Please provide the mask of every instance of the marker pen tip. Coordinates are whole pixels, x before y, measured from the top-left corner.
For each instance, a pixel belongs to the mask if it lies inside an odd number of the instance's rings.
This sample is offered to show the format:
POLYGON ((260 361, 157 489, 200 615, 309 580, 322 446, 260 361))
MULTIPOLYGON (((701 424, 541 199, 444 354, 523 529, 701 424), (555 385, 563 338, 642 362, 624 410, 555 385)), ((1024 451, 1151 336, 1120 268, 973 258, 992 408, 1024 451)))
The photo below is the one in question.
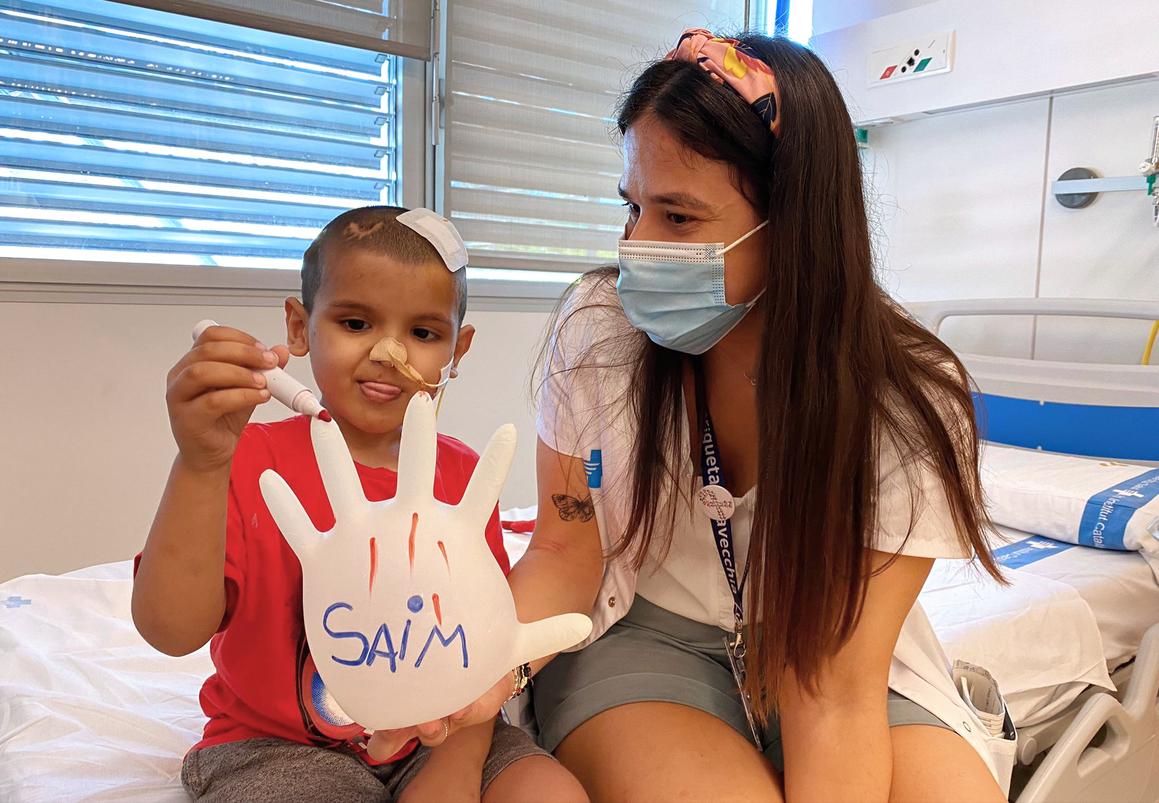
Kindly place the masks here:
POLYGON ((327 410, 323 409, 318 413, 318 417, 323 421, 328 423, 332 421, 332 416, 327 410))

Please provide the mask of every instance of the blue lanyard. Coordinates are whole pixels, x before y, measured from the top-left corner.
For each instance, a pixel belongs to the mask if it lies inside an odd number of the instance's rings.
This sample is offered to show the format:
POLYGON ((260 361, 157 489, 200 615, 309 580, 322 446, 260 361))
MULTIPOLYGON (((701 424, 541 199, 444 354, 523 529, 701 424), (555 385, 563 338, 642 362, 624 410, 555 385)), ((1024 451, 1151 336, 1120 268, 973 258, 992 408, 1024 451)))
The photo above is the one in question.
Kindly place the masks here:
MULTIPOLYGON (((764 749, 760 730, 754 717, 749 693, 746 689, 745 655, 747 650, 743 633, 743 592, 748 574, 748 563, 742 576, 738 578, 735 558, 731 518, 710 518, 716 548, 733 598, 735 623, 733 633, 723 639, 726 651, 753 742, 759 751, 764 749)), ((714 431, 708 409, 702 367, 698 360, 694 365, 697 410, 701 433, 700 463, 702 480, 705 486, 713 485, 723 488, 721 481, 723 469, 714 431)))
MULTIPOLYGON (((713 485, 723 487, 721 480, 723 468, 711 419, 708 409, 702 367, 698 361, 694 367, 697 411, 701 433, 700 465, 702 482, 706 486, 713 485)), ((741 632, 744 614, 743 593, 747 578, 747 565, 743 575, 738 578, 731 519, 711 519, 714 541, 729 588, 733 597, 736 634, 741 632)))

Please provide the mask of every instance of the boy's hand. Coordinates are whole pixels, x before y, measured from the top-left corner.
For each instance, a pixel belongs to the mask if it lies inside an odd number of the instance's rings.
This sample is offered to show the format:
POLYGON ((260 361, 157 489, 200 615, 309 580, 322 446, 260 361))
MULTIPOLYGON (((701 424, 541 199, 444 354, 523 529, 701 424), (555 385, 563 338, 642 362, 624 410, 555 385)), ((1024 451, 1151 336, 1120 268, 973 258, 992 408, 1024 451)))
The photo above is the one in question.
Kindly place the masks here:
POLYGON ((268 350, 250 335, 230 327, 214 326, 205 330, 192 347, 170 371, 167 377, 166 399, 171 427, 183 462, 193 470, 210 471, 228 467, 242 431, 256 406, 270 398, 262 370, 285 365, 290 355, 284 345, 268 350))

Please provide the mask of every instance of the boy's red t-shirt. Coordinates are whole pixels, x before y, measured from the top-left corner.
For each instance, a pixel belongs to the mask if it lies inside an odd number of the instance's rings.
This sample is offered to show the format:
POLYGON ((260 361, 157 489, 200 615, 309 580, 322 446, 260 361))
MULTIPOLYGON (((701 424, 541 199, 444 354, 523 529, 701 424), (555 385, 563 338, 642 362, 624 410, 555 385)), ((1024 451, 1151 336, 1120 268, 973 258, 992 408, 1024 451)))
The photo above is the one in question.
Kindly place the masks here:
MULTIPOLYGON (((309 435, 309 418, 301 416, 270 424, 250 424, 244 429, 232 462, 229 489, 225 566, 226 608, 221 627, 209 644, 216 671, 201 688, 200 703, 209 720, 201 740, 193 749, 250 738, 273 737, 322 746, 336 746, 341 743, 320 733, 309 720, 301 690, 302 662, 307 653, 302 611, 302 575, 299 561, 271 517, 259 489, 259 476, 271 468, 285 479, 320 533, 334 526, 333 513, 323 487, 309 435)), ((446 504, 460 503, 479 456, 462 442, 440 434, 438 441, 434 496, 446 504)), ((356 465, 366 497, 373 502, 394 497, 398 476, 393 470, 356 465)), ((506 575, 510 568, 496 510, 485 531, 488 545, 506 575)))

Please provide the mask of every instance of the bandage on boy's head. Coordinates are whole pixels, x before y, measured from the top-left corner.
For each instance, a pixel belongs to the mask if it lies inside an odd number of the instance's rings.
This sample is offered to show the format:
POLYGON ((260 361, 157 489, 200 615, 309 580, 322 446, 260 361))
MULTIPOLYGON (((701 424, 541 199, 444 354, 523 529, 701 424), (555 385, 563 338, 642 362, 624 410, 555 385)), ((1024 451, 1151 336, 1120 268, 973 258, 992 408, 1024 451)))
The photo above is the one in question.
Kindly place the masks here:
POLYGON ((467 266, 468 260, 468 252, 460 234, 449 220, 427 208, 417 208, 399 215, 397 221, 418 233, 434 246, 439 253, 444 263, 450 271, 455 272, 467 266))
MULTIPOLYGON (((415 265, 433 262, 442 265, 446 264, 439 250, 427 238, 411 227, 399 222, 397 218, 410 210, 403 207, 381 205, 357 208, 344 212, 329 222, 319 233, 304 253, 301 274, 302 285, 301 290, 303 307, 312 312, 314 300, 323 278, 326 260, 342 249, 359 248, 387 256, 402 263, 415 265)), ((466 269, 451 271, 458 305, 458 323, 462 324, 467 308, 467 292, 466 269)))

